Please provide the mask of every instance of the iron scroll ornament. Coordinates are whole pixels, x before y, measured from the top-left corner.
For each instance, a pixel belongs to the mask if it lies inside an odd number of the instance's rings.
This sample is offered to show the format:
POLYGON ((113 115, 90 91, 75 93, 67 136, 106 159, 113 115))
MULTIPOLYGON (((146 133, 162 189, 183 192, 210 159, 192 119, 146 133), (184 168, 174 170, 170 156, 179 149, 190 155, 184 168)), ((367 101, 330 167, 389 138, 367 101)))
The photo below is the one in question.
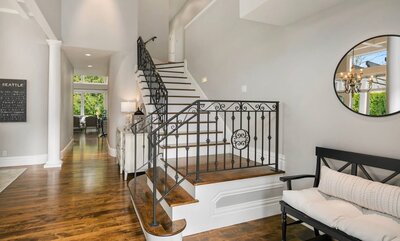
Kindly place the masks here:
POLYGON ((235 149, 240 150, 246 149, 249 145, 250 141, 250 136, 247 130, 242 129, 238 129, 232 134, 231 141, 232 145, 235 149))

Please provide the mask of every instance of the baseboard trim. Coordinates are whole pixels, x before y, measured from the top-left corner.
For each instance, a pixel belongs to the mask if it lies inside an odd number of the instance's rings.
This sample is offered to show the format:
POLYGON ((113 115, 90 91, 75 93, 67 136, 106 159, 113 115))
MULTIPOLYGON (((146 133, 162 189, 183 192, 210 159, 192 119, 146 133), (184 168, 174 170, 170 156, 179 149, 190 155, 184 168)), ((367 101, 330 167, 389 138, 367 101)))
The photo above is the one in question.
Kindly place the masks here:
POLYGON ((23 166, 34 165, 41 165, 46 163, 48 158, 47 159, 47 154, 43 154, 41 155, 24 156, 4 157, 0 157, 0 167, 23 166))
POLYGON ((116 152, 117 154, 116 148, 112 148, 109 143, 108 138, 106 138, 108 149, 108 155, 110 155, 112 157, 116 157, 116 152))
POLYGON ((61 154, 61 159, 63 159, 68 151, 70 151, 72 148, 74 140, 72 137, 71 139, 67 145, 62 149, 61 154))

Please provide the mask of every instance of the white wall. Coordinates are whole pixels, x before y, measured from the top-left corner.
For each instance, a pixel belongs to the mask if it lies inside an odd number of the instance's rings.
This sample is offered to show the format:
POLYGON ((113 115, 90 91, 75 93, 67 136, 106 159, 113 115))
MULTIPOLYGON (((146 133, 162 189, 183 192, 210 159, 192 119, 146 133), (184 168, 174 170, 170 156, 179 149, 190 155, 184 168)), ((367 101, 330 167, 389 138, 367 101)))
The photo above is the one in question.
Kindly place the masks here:
POLYGON ((47 154, 47 112, 48 74, 48 46, 42 31, 34 21, 26 20, 17 15, 0 13, 0 29, 1 33, 0 42, 0 78, 23 79, 27 80, 27 123, 0 123, 0 151, 6 150, 9 157, 43 155, 47 154))
POLYGON ((169 42, 168 51, 169 57, 169 61, 184 61, 184 27, 197 15, 209 4, 213 1, 211 0, 188 0, 183 6, 182 8, 170 22, 169 42))
POLYGON ((60 145, 62 151, 69 144, 73 137, 73 96, 72 98, 73 92, 72 78, 74 71, 73 66, 69 61, 64 53, 62 51, 61 60, 61 75, 62 73, 61 79, 62 83, 61 84, 61 147, 60 145))
POLYGON ((129 50, 136 47, 137 29, 137 0, 85 0, 62 0, 62 31, 63 45, 68 46, 106 50, 129 50))
POLYGON ((110 97, 108 101, 109 105, 108 137, 109 145, 113 148, 115 148, 116 142, 116 128, 124 126, 126 119, 126 114, 121 113, 120 105, 121 101, 132 101, 136 100, 137 92, 136 82, 134 76, 134 67, 136 63, 136 53, 126 52, 128 53, 119 53, 112 56, 110 60, 109 79, 109 83, 108 92, 110 97))
POLYGON ((151 54, 153 58, 164 62, 168 60, 168 48, 169 26, 169 1, 163 0, 139 0, 139 8, 140 10, 138 14, 138 30, 139 36, 142 36, 143 40, 146 41, 153 36, 157 36, 156 42, 147 44, 148 49, 151 54))
POLYGON ((134 93, 136 93, 136 84, 133 79, 136 62, 136 41, 138 37, 138 0, 115 0, 111 1, 107 0, 62 0, 62 27, 63 45, 69 46, 92 49, 114 51, 109 63, 108 74, 109 79, 108 94, 108 107, 109 113, 108 118, 108 139, 111 147, 115 149, 115 138, 116 128, 124 124, 125 117, 120 111, 120 103, 122 100, 135 99, 134 93))
POLYGON ((357 43, 372 36, 383 34, 400 34, 398 9, 400 9, 400 2, 396 0, 359 0, 349 1, 302 21, 284 28, 265 25, 239 19, 239 0, 218 0, 215 4, 211 7, 186 30, 185 48, 189 69, 197 80, 208 76, 208 83, 199 83, 210 99, 219 99, 230 98, 237 99, 280 100, 282 104, 282 122, 283 127, 281 152, 286 155, 287 169, 288 173, 313 173, 315 169, 315 146, 323 146, 391 157, 400 158, 400 115, 381 118, 365 117, 354 113, 345 108, 336 97, 333 87, 333 77, 336 66, 344 54, 357 43), (241 93, 241 85, 247 85, 247 93, 241 93))

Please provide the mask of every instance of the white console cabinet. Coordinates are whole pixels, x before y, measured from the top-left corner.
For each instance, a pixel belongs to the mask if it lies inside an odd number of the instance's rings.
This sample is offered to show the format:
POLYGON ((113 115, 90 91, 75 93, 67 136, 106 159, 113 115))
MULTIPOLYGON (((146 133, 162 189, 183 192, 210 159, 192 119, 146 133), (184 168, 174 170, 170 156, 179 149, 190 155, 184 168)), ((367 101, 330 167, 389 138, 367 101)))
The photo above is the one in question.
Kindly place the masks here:
POLYGON ((136 164, 137 172, 142 172, 147 170, 147 165, 143 165, 147 162, 146 158, 148 154, 147 143, 147 137, 146 133, 140 133, 136 134, 136 141, 135 136, 130 130, 125 130, 122 128, 118 128, 116 135, 117 143, 116 147, 117 151, 117 162, 120 168, 120 173, 124 175, 124 179, 126 180, 129 173, 135 173, 135 153, 136 155, 136 164))

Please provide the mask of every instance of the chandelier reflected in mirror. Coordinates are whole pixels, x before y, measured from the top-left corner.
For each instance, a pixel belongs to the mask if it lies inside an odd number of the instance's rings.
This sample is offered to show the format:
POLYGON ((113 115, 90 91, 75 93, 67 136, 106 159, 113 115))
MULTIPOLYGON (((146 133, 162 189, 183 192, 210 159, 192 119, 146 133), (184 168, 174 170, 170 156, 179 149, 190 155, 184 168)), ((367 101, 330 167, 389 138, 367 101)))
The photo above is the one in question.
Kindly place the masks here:
MULTIPOLYGON (((354 50, 353 48, 352 55, 352 62, 350 71, 346 73, 341 72, 340 75, 340 80, 344 82, 345 93, 354 95, 354 94, 359 93, 362 91, 362 80, 366 78, 363 72, 363 68, 360 68, 356 69, 355 59, 354 54, 354 50)), ((367 92, 371 90, 374 79, 374 75, 371 75, 368 79, 368 86, 363 91, 367 92)))

